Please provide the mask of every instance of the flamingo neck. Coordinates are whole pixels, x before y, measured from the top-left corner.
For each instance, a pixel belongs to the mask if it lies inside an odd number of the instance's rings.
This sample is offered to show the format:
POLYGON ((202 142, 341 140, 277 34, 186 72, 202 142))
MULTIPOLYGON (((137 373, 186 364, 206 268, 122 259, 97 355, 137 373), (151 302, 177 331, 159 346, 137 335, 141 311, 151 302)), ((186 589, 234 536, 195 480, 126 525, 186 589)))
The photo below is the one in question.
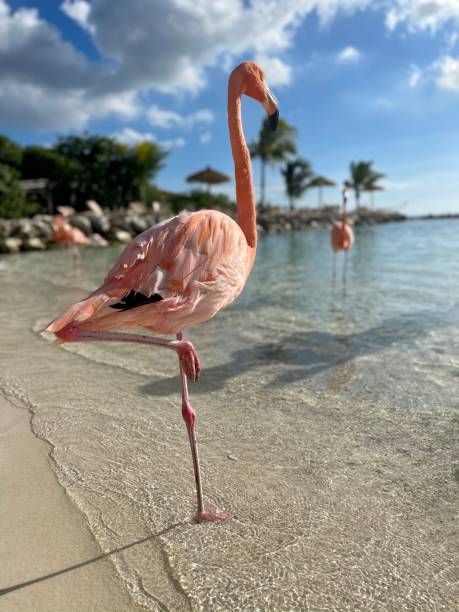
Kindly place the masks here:
POLYGON ((257 242, 255 195, 253 186, 250 154, 246 143, 242 126, 241 115, 241 95, 231 83, 228 92, 228 121, 232 153, 235 167, 236 191, 236 198, 238 217, 238 223, 242 230, 246 238, 248 246, 255 249, 257 242))

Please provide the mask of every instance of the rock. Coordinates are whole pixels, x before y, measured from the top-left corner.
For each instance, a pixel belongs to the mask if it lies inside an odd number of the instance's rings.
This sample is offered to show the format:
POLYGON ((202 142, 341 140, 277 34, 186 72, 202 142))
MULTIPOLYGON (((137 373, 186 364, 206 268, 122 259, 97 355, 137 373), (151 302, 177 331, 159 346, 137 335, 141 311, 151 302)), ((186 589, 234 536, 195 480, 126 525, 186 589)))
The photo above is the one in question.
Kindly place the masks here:
POLYGON ((93 246, 104 247, 108 245, 108 241, 99 234, 95 233, 90 236, 91 244, 93 246))
POLYGON ((22 244, 22 239, 15 237, 8 237, 0 239, 0 252, 5 253, 9 253, 11 254, 19 252, 22 244))
POLYGON ((51 221, 47 221, 39 219, 33 218, 33 224, 37 233, 37 237, 42 238, 46 242, 51 241, 53 232, 51 221))
POLYGON ((149 226, 148 221, 143 217, 137 216, 133 216, 129 218, 129 220, 130 226, 134 234, 139 234, 146 230, 149 226))
POLYGON ((123 243, 128 243, 132 240, 132 236, 131 235, 128 231, 122 229, 114 228, 116 229, 112 230, 111 235, 112 239, 123 243))
POLYGON ((111 224, 109 218, 103 214, 101 215, 97 215, 93 213, 86 215, 90 222, 92 229, 93 233, 101 234, 104 235, 109 233, 111 228, 111 224))
POLYGON ((92 200, 88 200, 87 202, 86 200, 86 208, 92 213, 97 216, 104 216, 104 212, 102 208, 96 201, 92 200))
POLYGON ((90 220, 86 217, 82 215, 75 215, 70 217, 69 221, 70 225, 79 229, 87 236, 90 236, 93 232, 90 220))
POLYGON ((46 248, 46 244, 41 238, 37 237, 30 237, 23 240, 22 246, 23 250, 45 250, 46 248))
POLYGON ((146 206, 141 202, 130 202, 128 206, 129 211, 136 215, 142 215, 146 214, 146 206))
POLYGON ((58 206, 57 208, 57 212, 64 216, 66 218, 72 216, 76 214, 76 212, 74 208, 70 206, 58 206))
POLYGON ((11 223, 7 220, 2 220, 4 219, 0 220, 0 238, 5 238, 11 235, 12 228, 11 223))

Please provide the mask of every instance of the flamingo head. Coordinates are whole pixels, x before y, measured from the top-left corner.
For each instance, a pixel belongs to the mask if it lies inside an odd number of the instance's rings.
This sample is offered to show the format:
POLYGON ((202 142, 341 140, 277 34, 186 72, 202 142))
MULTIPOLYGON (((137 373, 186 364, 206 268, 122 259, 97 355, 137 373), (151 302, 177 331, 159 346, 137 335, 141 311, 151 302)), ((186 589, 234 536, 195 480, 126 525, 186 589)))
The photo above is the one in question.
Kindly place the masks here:
POLYGON ((230 86, 235 87, 239 95, 246 95, 256 100, 262 104, 268 115, 271 129, 275 130, 277 126, 279 116, 278 103, 276 99, 266 84, 263 69, 254 62, 243 62, 234 69, 230 77, 230 86))

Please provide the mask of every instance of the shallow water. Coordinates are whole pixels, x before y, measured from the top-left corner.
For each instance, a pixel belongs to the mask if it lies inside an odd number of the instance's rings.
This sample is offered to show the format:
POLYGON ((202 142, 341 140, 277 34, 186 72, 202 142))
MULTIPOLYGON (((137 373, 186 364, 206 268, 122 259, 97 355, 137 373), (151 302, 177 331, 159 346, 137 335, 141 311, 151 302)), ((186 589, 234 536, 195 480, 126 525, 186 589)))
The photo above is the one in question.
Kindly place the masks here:
POLYGON ((152 610, 254 611, 339 610, 454 610, 457 602, 457 531, 454 520, 458 499, 457 455, 459 358, 459 272, 457 249, 458 221, 421 221, 357 228, 355 246, 348 257, 346 286, 342 282, 343 255, 339 255, 334 283, 328 233, 320 230, 261 238, 253 275, 239 300, 211 321, 189 332, 203 363, 202 379, 189 390, 196 412, 206 495, 232 514, 228 524, 197 525, 191 521, 194 510, 193 479, 185 429, 181 420, 176 356, 136 345, 74 344, 55 349, 39 330, 50 318, 98 284, 120 249, 85 249, 80 273, 74 273, 65 252, 32 253, 0 258, 1 301, 0 322, 2 328, 0 384, 4 394, 21 399, 33 412, 33 430, 50 443, 59 480, 86 517, 104 551, 153 535, 150 540, 113 557, 116 567, 138 604, 152 610))

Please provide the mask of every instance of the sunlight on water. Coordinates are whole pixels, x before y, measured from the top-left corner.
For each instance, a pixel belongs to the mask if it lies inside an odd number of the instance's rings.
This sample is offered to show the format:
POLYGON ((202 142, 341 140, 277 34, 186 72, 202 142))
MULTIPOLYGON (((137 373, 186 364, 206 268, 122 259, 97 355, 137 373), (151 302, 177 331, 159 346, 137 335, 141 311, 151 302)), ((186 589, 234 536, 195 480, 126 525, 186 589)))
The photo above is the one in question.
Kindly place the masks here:
POLYGON ((454 610, 454 520, 458 487, 454 477, 453 448, 458 425, 459 337, 459 267, 457 263, 458 221, 413 222, 357 228, 355 248, 349 253, 346 287, 342 282, 342 255, 338 255, 336 280, 332 282, 332 260, 328 232, 321 230, 261 238, 255 268, 242 297, 228 309, 189 334, 203 359, 202 380, 191 388, 191 400, 198 413, 198 431, 204 469, 205 494, 232 514, 227 525, 197 525, 190 521, 194 511, 193 479, 187 441, 181 418, 176 356, 136 345, 76 344, 56 349, 38 332, 53 316, 101 282, 121 248, 85 249, 80 273, 72 272, 66 253, 57 251, 6 257, 0 260, 2 342, 0 383, 4 394, 21 398, 34 410, 33 429, 52 443, 59 478, 73 500, 87 516, 91 529, 105 551, 162 531, 161 536, 115 557, 115 565, 136 601, 152 610, 250 611, 255 610, 454 610))

